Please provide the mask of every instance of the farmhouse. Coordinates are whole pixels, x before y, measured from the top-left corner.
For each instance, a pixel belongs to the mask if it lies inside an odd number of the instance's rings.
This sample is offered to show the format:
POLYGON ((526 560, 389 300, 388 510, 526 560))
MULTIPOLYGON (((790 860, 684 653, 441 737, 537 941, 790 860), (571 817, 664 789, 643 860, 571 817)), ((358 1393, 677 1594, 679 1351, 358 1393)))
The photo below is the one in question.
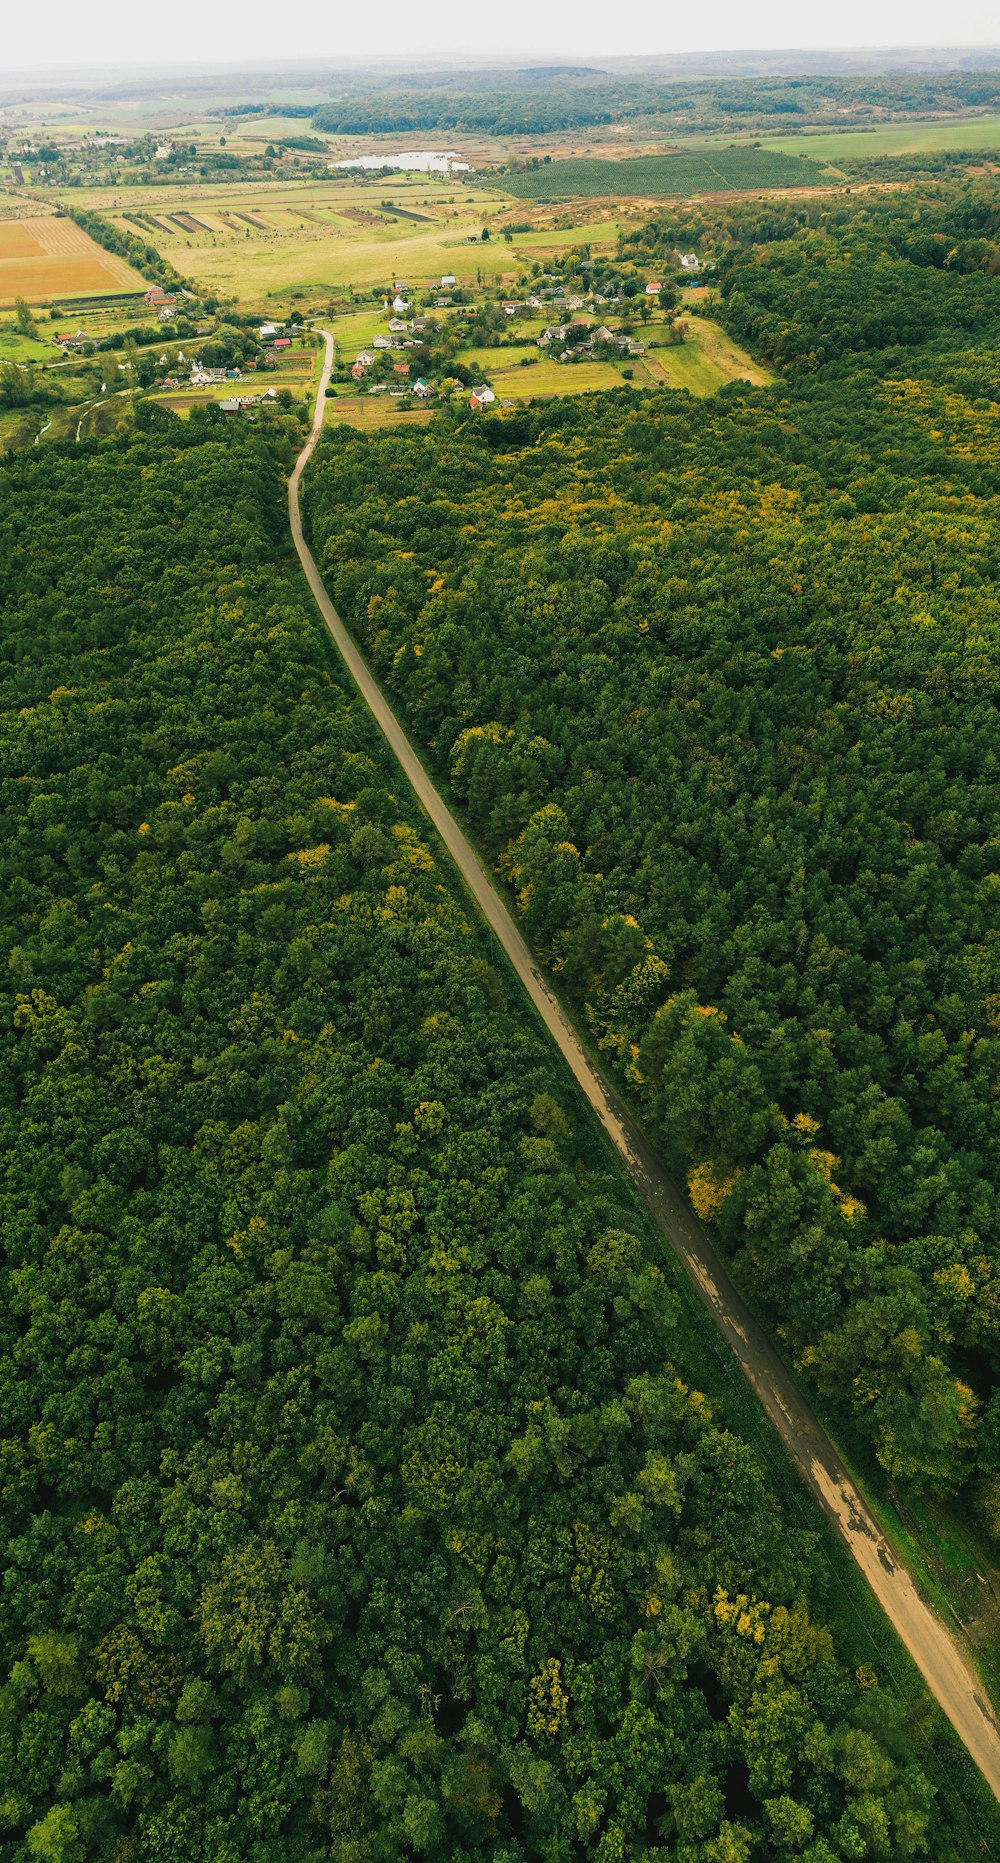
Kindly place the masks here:
POLYGON ((393 371, 398 375, 409 376, 411 364, 408 361, 401 360, 393 362, 393 371))
POLYGON ((421 378, 416 381, 413 385, 413 394, 423 399, 429 397, 432 392, 430 385, 421 378))
POLYGON ((410 301, 404 296, 398 294, 393 298, 392 308, 398 317, 410 309, 410 301))
POLYGON ((222 401, 219 405, 222 411, 228 413, 238 412, 276 400, 276 391, 271 387, 262 395, 250 395, 234 396, 222 401))
POLYGON ((680 260, 681 269, 687 272, 696 272, 700 270, 700 262, 696 254, 692 252, 681 255, 680 260))
POLYGON ((389 319, 388 329, 392 332, 398 333, 407 331, 408 327, 406 320, 395 316, 389 319))
POLYGON ((569 324, 548 326, 537 338, 538 347, 547 347, 553 342, 565 340, 569 330, 569 324))
POLYGON ((662 285, 661 281, 650 281, 645 288, 645 295, 648 297, 654 297, 659 295, 662 290, 662 285))
POLYGON ((390 336, 383 334, 377 334, 373 340, 373 345, 375 349, 388 349, 392 347, 392 342, 390 336))
POLYGON ((291 348, 291 338, 286 336, 279 336, 274 339, 272 347, 274 351, 283 351, 291 348))
POLYGON ((147 289, 144 295, 145 302, 151 306, 158 306, 175 303, 174 297, 166 292, 159 285, 153 285, 147 289))
POLYGON ((352 366, 351 372, 352 378, 356 381, 363 380, 368 370, 359 358, 352 366))
POLYGON ((457 279, 455 275, 451 274, 447 274, 441 276, 441 286, 446 289, 451 287, 455 287, 457 283, 457 279))
POLYGON ((470 398, 470 407, 476 409, 493 404, 496 399, 494 391, 487 385, 483 385, 473 392, 470 398))
POLYGON ((373 352, 363 348, 358 354, 356 358, 356 365, 360 365, 364 368, 370 367, 375 360, 373 352))
POLYGON ((209 368, 196 362, 191 365, 190 381, 193 386, 206 386, 225 381, 227 377, 227 372, 225 368, 209 368))

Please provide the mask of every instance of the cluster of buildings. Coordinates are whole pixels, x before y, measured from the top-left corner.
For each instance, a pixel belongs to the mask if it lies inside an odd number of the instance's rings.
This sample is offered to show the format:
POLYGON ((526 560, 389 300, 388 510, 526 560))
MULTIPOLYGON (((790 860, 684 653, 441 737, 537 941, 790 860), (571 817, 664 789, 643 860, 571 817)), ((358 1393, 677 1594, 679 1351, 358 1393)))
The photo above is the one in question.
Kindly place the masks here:
POLYGON ((250 408, 273 403, 277 397, 277 392, 273 387, 266 390, 261 394, 250 394, 234 396, 226 399, 219 403, 221 411, 225 413, 239 413, 250 408))
POLYGON ((646 345, 640 340, 612 330, 602 324, 579 342, 570 341, 572 326, 566 323, 547 327, 537 338, 537 345, 544 350, 554 347, 557 361, 572 361, 591 355, 596 350, 612 351, 624 356, 643 356, 646 345))
POLYGON ((165 292, 158 284, 148 288, 144 295, 144 300, 149 309, 156 309, 160 322, 170 322, 176 315, 176 294, 165 292))

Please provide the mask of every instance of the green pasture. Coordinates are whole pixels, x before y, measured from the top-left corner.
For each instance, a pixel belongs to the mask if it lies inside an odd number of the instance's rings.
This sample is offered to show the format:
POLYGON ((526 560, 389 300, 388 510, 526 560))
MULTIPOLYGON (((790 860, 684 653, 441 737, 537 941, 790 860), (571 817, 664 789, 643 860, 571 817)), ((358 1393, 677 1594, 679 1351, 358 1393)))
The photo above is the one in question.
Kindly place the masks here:
POLYGON ((38 339, 25 337, 10 324, 0 324, 0 361, 15 361, 21 363, 57 362, 58 354, 51 340, 51 331, 62 326, 41 324, 41 330, 50 332, 47 338, 43 336, 38 339))
POLYGON ((960 117, 884 125, 868 130, 806 132, 797 136, 768 138, 767 149, 809 156, 819 161, 839 165, 854 158, 873 159, 883 155, 901 155, 939 151, 1000 152, 1000 113, 992 113, 974 117, 960 117))

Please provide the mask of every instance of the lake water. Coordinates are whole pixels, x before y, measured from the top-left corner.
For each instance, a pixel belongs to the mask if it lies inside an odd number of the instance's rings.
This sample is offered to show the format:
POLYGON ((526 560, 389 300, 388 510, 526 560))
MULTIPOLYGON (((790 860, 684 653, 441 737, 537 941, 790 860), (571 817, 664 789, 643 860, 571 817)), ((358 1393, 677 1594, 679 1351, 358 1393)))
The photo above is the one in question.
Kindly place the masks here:
POLYGON ((456 151, 409 151, 372 154, 330 164, 331 168, 377 170, 385 168, 393 168, 402 171, 445 174, 470 171, 471 165, 461 159, 456 151))

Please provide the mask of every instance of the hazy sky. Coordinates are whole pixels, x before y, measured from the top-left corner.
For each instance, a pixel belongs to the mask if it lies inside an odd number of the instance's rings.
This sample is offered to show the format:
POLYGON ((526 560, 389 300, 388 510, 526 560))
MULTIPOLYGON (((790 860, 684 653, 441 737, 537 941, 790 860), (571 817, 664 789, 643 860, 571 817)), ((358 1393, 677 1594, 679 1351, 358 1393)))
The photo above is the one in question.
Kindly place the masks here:
POLYGON ((263 0, 172 0, 167 7, 147 7, 130 0, 49 0, 37 7, 9 4, 3 8, 1 85, 14 71, 184 62, 248 64, 272 56, 283 64, 308 57, 421 56, 430 58, 495 55, 589 57, 754 48, 993 44, 1000 38, 1000 17, 995 0, 959 0, 944 9, 934 0, 842 0, 837 9, 804 5, 801 0, 759 0, 752 6, 732 0, 666 6, 653 0, 628 0, 613 6, 606 0, 572 0, 572 5, 540 5, 537 0, 422 0, 381 0, 367 6, 330 5, 328 0, 298 0, 288 9, 263 0))

